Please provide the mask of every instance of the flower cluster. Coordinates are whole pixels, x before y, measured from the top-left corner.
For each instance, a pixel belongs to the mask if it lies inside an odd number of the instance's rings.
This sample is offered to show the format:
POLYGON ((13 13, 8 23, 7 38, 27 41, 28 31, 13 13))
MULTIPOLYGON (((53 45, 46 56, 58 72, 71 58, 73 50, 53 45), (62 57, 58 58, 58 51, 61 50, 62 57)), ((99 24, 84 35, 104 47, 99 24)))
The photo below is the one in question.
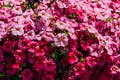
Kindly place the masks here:
POLYGON ((0 0, 0 80, 119 80, 120 78, 120 4, 120 0, 0 0))

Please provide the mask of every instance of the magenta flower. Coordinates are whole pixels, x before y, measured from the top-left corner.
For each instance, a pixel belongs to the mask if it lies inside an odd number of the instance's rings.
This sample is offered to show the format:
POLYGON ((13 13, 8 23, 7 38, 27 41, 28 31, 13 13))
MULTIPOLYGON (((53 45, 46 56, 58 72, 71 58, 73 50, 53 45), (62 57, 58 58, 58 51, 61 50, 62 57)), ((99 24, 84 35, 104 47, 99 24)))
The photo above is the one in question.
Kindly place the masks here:
POLYGON ((0 64, 0 72, 4 71, 3 70, 4 65, 1 63, 0 64))
POLYGON ((45 65, 45 64, 47 60, 45 56, 39 56, 38 59, 36 59, 34 66, 33 66, 35 70, 39 71, 46 66, 45 65))
POLYGON ((30 44, 30 46, 28 51, 34 53, 38 48, 39 50, 39 44, 37 42, 31 41, 30 44))
POLYGON ((6 73, 9 75, 14 75, 18 70, 18 68, 14 68, 13 65, 14 64, 7 64, 6 67, 6 73))
POLYGON ((54 76, 52 74, 48 74, 44 76, 43 75, 42 80, 54 80, 54 76))
POLYGON ((35 56, 40 56, 45 55, 45 51, 42 49, 37 49, 35 53, 35 56))
POLYGON ((78 62, 78 58, 77 57, 73 52, 69 52, 68 57, 68 63, 71 64, 75 64, 73 63, 78 62))
POLYGON ((22 80, 32 80, 33 76, 32 70, 31 72, 29 69, 26 69, 22 71, 24 72, 21 73, 22 80))
POLYGON ((95 58, 93 57, 88 56, 87 58, 86 56, 87 63, 91 68, 95 66, 97 63, 95 62, 95 58))
POLYGON ((10 41, 8 41, 4 42, 4 45, 2 46, 3 50, 7 52, 11 52, 13 48, 14 44, 14 43, 10 41))
POLYGON ((0 49, 0 62, 3 62, 4 58, 3 53, 4 55, 3 50, 0 49))
POLYGON ((48 59, 45 63, 45 65, 44 69, 48 71, 54 71, 56 69, 56 65, 51 58, 49 61, 48 59))
POLYGON ((24 49, 24 50, 29 48, 30 46, 30 41, 27 39, 21 39, 23 40, 19 40, 18 45, 18 46, 20 49, 24 49))
POLYGON ((21 61, 25 60, 26 56, 24 52, 21 50, 19 49, 14 52, 14 57, 17 59, 15 60, 21 61))

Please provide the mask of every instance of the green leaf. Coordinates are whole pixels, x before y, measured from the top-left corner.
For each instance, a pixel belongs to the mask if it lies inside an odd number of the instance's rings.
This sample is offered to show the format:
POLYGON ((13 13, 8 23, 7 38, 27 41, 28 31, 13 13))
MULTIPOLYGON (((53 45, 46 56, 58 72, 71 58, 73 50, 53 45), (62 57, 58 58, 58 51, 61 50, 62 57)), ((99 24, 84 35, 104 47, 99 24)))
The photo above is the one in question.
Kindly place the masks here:
POLYGON ((4 3, 3 6, 3 7, 7 7, 11 8, 13 7, 9 4, 5 5, 4 3))
POLYGON ((55 47, 55 43, 54 42, 50 42, 50 46, 55 47))
POLYGON ((62 33, 66 34, 67 35, 68 35, 68 31, 66 30, 62 30, 62 33))
POLYGON ((112 19, 113 18, 110 17, 106 18, 106 22, 110 22, 112 19))
POLYGON ((0 78, 4 75, 1 73, 0 76, 0 78))
POLYGON ((40 17, 37 12, 36 14, 35 12, 34 17, 35 19, 39 19, 40 17))
POLYGON ((84 62, 85 60, 85 58, 81 57, 80 58, 80 62, 84 62))
POLYGON ((76 13, 72 13, 68 15, 70 16, 69 17, 73 19, 76 19, 77 15, 76 13))

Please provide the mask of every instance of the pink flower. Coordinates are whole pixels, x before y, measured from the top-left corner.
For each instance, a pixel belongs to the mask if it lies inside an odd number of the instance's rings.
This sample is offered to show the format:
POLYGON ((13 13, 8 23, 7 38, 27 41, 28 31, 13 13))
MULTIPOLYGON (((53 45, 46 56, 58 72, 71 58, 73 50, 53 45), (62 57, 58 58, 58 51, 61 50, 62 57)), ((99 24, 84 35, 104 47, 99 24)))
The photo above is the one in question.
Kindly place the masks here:
POLYGON ((118 73, 116 72, 120 72, 120 68, 116 65, 112 65, 114 66, 111 66, 110 71, 111 69, 111 73, 116 74, 118 73))
POLYGON ((86 56, 87 63, 91 68, 95 66, 97 63, 95 62, 95 58, 93 57, 88 56, 87 58, 86 56))
POLYGON ((43 10, 41 11, 39 11, 38 14, 40 16, 44 19, 48 19, 49 20, 51 16, 47 11, 43 10))
POLYGON ((24 30, 22 25, 18 25, 14 26, 11 30, 12 34, 15 35, 23 35, 24 34, 24 30))
POLYGON ((77 57, 73 52, 69 52, 68 55, 68 63, 71 64, 75 64, 73 63, 78 62, 78 58, 77 57))
POLYGON ((6 5, 10 4, 12 7, 14 3, 14 0, 4 0, 4 4, 6 5))
POLYGON ((34 30, 30 30, 32 31, 29 31, 23 35, 24 37, 30 40, 36 39, 35 38, 35 34, 34 30))
POLYGON ((54 34, 52 33, 47 33, 43 35, 43 38, 45 38, 45 40, 49 42, 52 41, 53 41, 54 37, 54 34))
POLYGON ((22 14, 22 10, 21 6, 14 6, 12 10, 12 12, 19 15, 22 14))
POLYGON ((22 11, 21 6, 14 6, 12 10, 12 13, 20 15, 22 14, 22 11))
POLYGON ((42 0, 43 4, 48 4, 52 1, 50 0, 43 0, 43 2, 42 0))
POLYGON ((1 9, 0 10, 0 16, 1 14, 0 19, 7 19, 11 16, 10 11, 9 9, 5 8, 1 9))
POLYGON ((64 34, 64 33, 60 33, 54 38, 55 44, 55 45, 59 47, 60 46, 64 47, 64 46, 68 45, 68 40, 67 35, 64 34))
POLYGON ((87 67, 86 63, 84 63, 78 62, 78 63, 74 65, 73 70, 74 68, 74 74, 76 77, 80 77, 81 76, 87 71, 87 67))
POLYGON ((54 71, 56 69, 56 65, 52 59, 46 61, 44 69, 48 71, 54 71))
POLYGON ((29 15, 30 16, 34 14, 34 11, 31 9, 29 9, 25 11, 24 14, 29 15))
POLYGON ((63 21, 57 20, 56 23, 56 27, 59 29, 65 29, 66 25, 63 21))
POLYGON ((39 50, 39 44, 37 42, 31 41, 30 46, 28 51, 34 53, 38 48, 39 50))
POLYGON ((42 49, 37 49, 35 53, 35 56, 38 56, 45 55, 45 51, 42 49))
POLYGON ((19 69, 20 68, 20 64, 18 63, 14 63, 12 67, 15 69, 19 69))
POLYGON ((33 76, 33 72, 28 69, 27 69, 23 70, 23 72, 21 74, 22 80, 32 80, 33 76))
POLYGON ((90 46, 90 43, 88 42, 82 41, 80 44, 83 50, 88 50, 90 46))
POLYGON ((77 14, 77 18, 79 21, 83 21, 84 20, 84 16, 82 12, 78 12, 77 14))
POLYGON ((67 0, 57 0, 56 2, 59 8, 67 8, 67 4, 66 6, 67 0))
POLYGON ((14 3, 14 5, 20 5, 24 2, 26 1, 24 0, 15 0, 14 3))
POLYGON ((42 80, 55 80, 53 75, 51 74, 46 74, 48 75, 44 75, 42 78, 42 80))
POLYGON ((48 8, 49 7, 45 4, 40 4, 37 8, 37 10, 41 10, 42 9, 43 10, 48 8))

